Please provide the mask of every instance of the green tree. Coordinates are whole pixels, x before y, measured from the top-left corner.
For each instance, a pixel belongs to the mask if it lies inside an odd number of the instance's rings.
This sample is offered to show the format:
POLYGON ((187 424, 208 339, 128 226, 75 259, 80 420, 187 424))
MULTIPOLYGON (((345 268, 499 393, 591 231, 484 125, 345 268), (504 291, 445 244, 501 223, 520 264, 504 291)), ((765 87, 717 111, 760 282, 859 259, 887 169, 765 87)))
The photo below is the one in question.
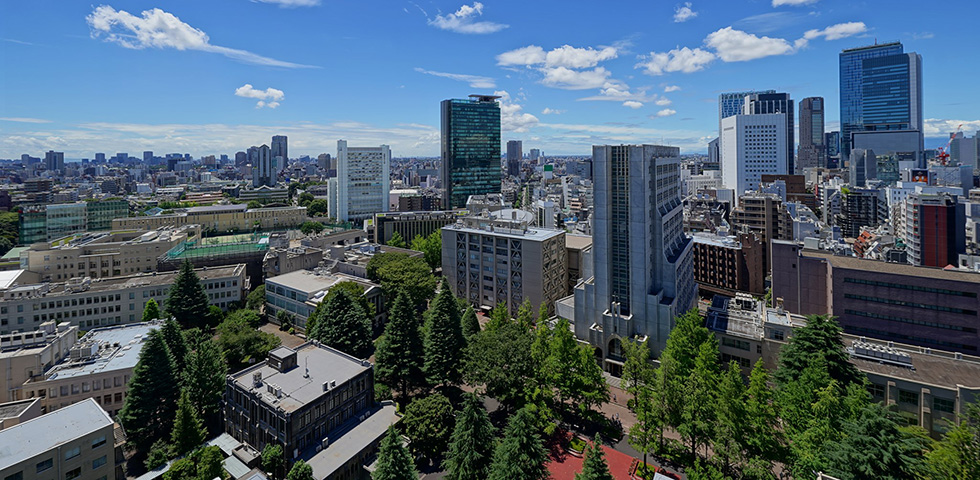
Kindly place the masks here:
MULTIPOLYGON (((144 465, 147 470, 154 470, 166 464, 170 457, 170 449, 166 439, 161 438, 152 444, 152 445, 147 453, 144 465)), ((129 444, 133 444, 132 439, 129 444)))
POLYGON ((307 204, 307 215, 310 217, 320 217, 326 215, 328 210, 328 203, 326 199, 316 199, 307 204))
POLYGON ((209 446, 201 449, 197 452, 197 480, 211 480, 224 477, 224 471, 223 464, 224 456, 221 451, 220 447, 214 446, 209 446))
POLYGON ((261 285, 248 294, 246 298, 246 308, 249 310, 258 311, 264 305, 265 301, 265 285, 261 285))
POLYGON ((152 298, 146 302, 142 318, 142 322, 147 322, 161 318, 161 313, 158 305, 156 301, 152 298))
POLYGON ((747 423, 745 389, 739 366, 736 362, 731 361, 722 373, 717 388, 715 409, 716 423, 711 441, 715 458, 720 461, 721 470, 731 475, 737 465, 742 464, 747 423))
POLYGON ((514 322, 508 322, 496 328, 481 331, 471 338, 468 346, 464 370, 467 383, 474 385, 482 385, 486 394, 500 402, 506 408, 512 411, 522 407, 530 400, 536 374, 536 367, 531 350, 534 340, 531 331, 514 322))
POLYGON ((702 446, 706 447, 714 431, 716 413, 716 397, 715 390, 718 384, 717 361, 719 354, 717 344, 711 336, 708 341, 703 342, 697 351, 694 367, 688 377, 687 386, 683 394, 684 402, 681 408, 681 423, 678 427, 679 433, 690 443, 692 456, 696 458, 698 449, 702 446))
POLYGON ((450 438, 454 428, 454 412, 450 401, 443 395, 434 392, 434 394, 415 400, 406 408, 403 420, 406 435, 411 439, 410 445, 414 454, 419 455, 429 460, 434 460, 442 456, 448 446, 450 438))
POLYGON ((252 310, 240 309, 231 313, 226 317, 225 321, 229 320, 247 325, 250 328, 256 329, 262 324, 262 318, 258 312, 252 310))
POLYGON ((516 319, 518 324, 526 330, 530 329, 534 324, 534 313, 533 308, 529 299, 525 299, 519 307, 517 317, 516 319))
MULTIPOLYGON (((695 356, 702 344, 714 338, 710 331, 706 328, 696 310, 691 310, 675 318, 675 325, 667 339, 666 345, 659 358, 661 365, 655 371, 651 403, 653 414, 660 419, 662 427, 678 428, 682 422, 682 407, 685 402, 684 395, 688 388, 687 382, 694 367, 695 356)), ((662 447, 664 438, 661 431, 660 443, 662 447)))
POLYGON ((276 314, 276 321, 280 326, 280 330, 287 330, 292 327, 293 319, 293 315, 286 310, 279 310, 276 314))
POLYGON ((282 478, 282 473, 285 467, 285 459, 282 446, 275 443, 267 443, 261 453, 261 465, 263 470, 267 472, 271 472, 275 478, 282 478))
POLYGON ((171 319, 164 322, 160 330, 164 340, 174 361, 176 369, 175 373, 179 379, 184 371, 186 358, 189 349, 179 326, 176 321, 171 319))
POLYGON ((635 406, 636 422, 630 428, 628 434, 628 443, 643 455, 643 469, 647 464, 647 456, 649 452, 653 452, 662 441, 663 436, 664 420, 656 407, 652 389, 647 386, 639 386, 635 398, 635 406))
POLYGON ((182 385, 194 405, 211 431, 215 432, 218 428, 218 422, 221 410, 221 402, 226 384, 225 377, 228 371, 226 362, 219 346, 214 340, 209 339, 200 343, 195 350, 188 354, 182 380, 182 385))
POLYGON ((299 460, 295 463, 294 463, 287 476, 287 480, 314 480, 312 468, 303 460, 299 460))
POLYGON ((231 315, 216 328, 217 336, 217 343, 224 355, 230 371, 237 371, 249 363, 250 359, 261 359, 266 357, 270 351, 280 345, 281 340, 274 335, 257 330, 252 326, 241 316, 231 315))
POLYGON ((387 245, 392 247, 399 248, 408 248, 405 240, 400 233, 396 231, 392 235, 390 239, 388 240, 387 245))
POLYGON ((782 458, 781 449, 782 432, 779 428, 779 417, 776 410, 775 395, 769 384, 770 377, 761 358, 756 363, 750 375, 749 384, 745 392, 745 400, 744 409, 745 421, 742 444, 750 464, 761 465, 763 470, 772 471, 772 461, 782 458))
POLYGON ((861 384, 865 381, 863 376, 849 360, 850 358, 844 347, 839 323, 832 316, 809 315, 805 326, 795 329, 787 344, 780 349, 779 358, 779 367, 774 374, 777 385, 781 386, 800 376, 806 367, 814 362, 817 357, 822 357, 826 365, 826 370, 831 379, 835 380, 844 388, 853 383, 861 384))
POLYGON ((181 392, 171 434, 171 440, 172 456, 177 457, 185 455, 198 448, 205 441, 206 433, 202 423, 186 389, 181 392))
POLYGON ((308 207, 310 203, 312 203, 315 199, 314 195, 308 192, 304 192, 299 195, 298 200, 298 206, 304 207, 308 207))
POLYGON ((175 365, 162 334, 159 330, 152 330, 147 336, 130 380, 123 406, 118 415, 118 420, 125 430, 132 446, 139 452, 147 452, 156 441, 169 438, 170 428, 176 409, 176 400, 179 394, 179 384, 175 365))
POLYGON ((614 480, 607 463, 605 459, 601 438, 597 435, 592 445, 587 447, 584 454, 583 472, 575 474, 575 480, 614 480))
POLYGON ((980 478, 980 404, 973 403, 966 406, 966 412, 958 423, 954 422, 952 426, 926 455, 929 466, 934 478, 940 478, 952 480, 964 480, 980 478))
POLYGON ((543 367, 547 378, 546 383, 555 387, 559 406, 565 406, 566 400, 572 400, 582 411, 587 410, 609 399, 608 385, 603 378, 601 369, 595 360, 592 348, 577 342, 567 320, 560 318, 552 331, 549 343, 549 353, 543 367))
POLYGON ((342 290, 328 300, 323 308, 318 307, 310 317, 313 326, 307 330, 308 337, 319 341, 330 347, 335 348, 358 358, 367 358, 370 354, 372 345, 371 336, 371 322, 357 298, 346 291, 342 290))
POLYGON ((492 458, 490 454, 490 447, 494 441, 495 429, 491 423, 488 414, 481 401, 475 395, 469 394, 464 397, 462 412, 457 416, 455 428, 451 437, 444 465, 448 480, 483 480, 489 476, 492 458))
POLYGON ((328 289, 326 295, 321 303, 329 301, 332 297, 336 295, 342 290, 350 294, 352 298, 356 299, 361 306, 364 312, 368 314, 369 318, 373 318, 376 314, 374 306, 364 295, 365 289, 362 285, 352 281, 344 281, 335 284, 328 289))
POLYGON ((208 297, 198 277, 189 261, 185 261, 171 286, 167 302, 167 312, 178 321, 181 326, 187 328, 200 326, 207 317, 209 304, 208 297))
POLYGON ((540 480, 548 478, 549 474, 545 465, 548 454, 536 429, 535 417, 528 409, 524 408, 515 413, 510 419, 505 430, 504 438, 495 449, 491 465, 490 480, 540 480))
POLYGON ((468 341, 476 334, 480 332, 480 326, 475 311, 472 306, 468 306, 463 315, 461 321, 461 328, 464 338, 468 341))
POLYGON ((318 234, 322 232, 326 227, 321 223, 316 221, 307 221, 300 225, 300 230, 304 235, 318 234))
POLYGON ((823 470, 829 474, 843 479, 873 479, 892 480, 922 478, 926 472, 924 454, 927 447, 927 440, 906 430, 899 428, 895 413, 879 403, 868 403, 863 409, 859 417, 844 424, 844 436, 838 441, 829 442, 827 456, 830 461, 823 470))
POLYGON ((460 366, 463 359, 463 349, 465 345, 461 329, 461 316, 458 305, 445 279, 440 291, 425 315, 424 362, 423 370, 429 383, 433 385, 450 385, 458 383, 460 379, 460 366))
POLYGON ((192 458, 183 458, 173 462, 168 470, 162 476, 163 480, 175 480, 196 479, 197 475, 197 468, 192 458))
POLYGON ((391 426, 381 444, 378 454, 376 468, 372 475, 372 480, 418 480, 418 474, 411 457, 403 445, 394 427, 395 426, 391 426))
POLYGON ((650 360, 650 350, 647 341, 639 342, 632 340, 623 340, 622 345, 623 352, 625 359, 620 384, 625 391, 635 396, 640 387, 648 384, 653 380, 654 370, 650 360))
POLYGON ((419 307, 423 306, 433 297, 437 283, 428 266, 422 259, 398 252, 387 252, 374 255, 368 263, 366 268, 368 277, 373 281, 381 284, 385 292, 387 301, 392 301, 399 291, 405 291, 411 299, 414 306, 419 307))
POLYGON ((434 271, 441 268, 442 256, 442 243, 441 230, 436 230, 429 235, 425 237, 418 235, 412 240, 410 248, 423 253, 423 258, 426 264, 434 271))
POLYGON ((250 200, 247 204, 247 208, 250 209, 256 209, 261 208, 263 207, 262 203, 257 200, 250 200))
POLYGON ((422 368, 424 360, 422 335, 418 318, 407 294, 400 291, 389 311, 388 320, 383 337, 378 341, 376 353, 375 374, 378 381, 398 389, 402 399, 406 398, 412 388, 422 386, 424 379, 422 368))

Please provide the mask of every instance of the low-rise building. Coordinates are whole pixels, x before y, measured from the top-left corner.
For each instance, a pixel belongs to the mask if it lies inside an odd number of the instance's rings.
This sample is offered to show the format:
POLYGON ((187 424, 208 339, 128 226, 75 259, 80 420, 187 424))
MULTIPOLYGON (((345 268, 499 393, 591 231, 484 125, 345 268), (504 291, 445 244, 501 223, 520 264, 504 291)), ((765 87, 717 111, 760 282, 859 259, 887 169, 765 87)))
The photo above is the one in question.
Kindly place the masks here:
POLYGON ((35 398, 4 403, 0 403, 0 430, 2 430, 41 416, 41 404, 40 399, 35 398))
POLYGON ((374 306, 375 314, 373 325, 376 330, 383 328, 386 314, 381 287, 365 279, 341 273, 330 273, 322 269, 316 271, 300 270, 270 278, 265 281, 266 311, 273 320, 279 311, 285 311, 293 316, 293 325, 300 329, 305 329, 307 320, 326 295, 329 289, 343 282, 353 282, 364 289, 363 296, 374 306))
POLYGON ((43 204, 26 206, 21 214, 19 229, 19 243, 24 244, 48 241, 87 231, 109 230, 114 219, 124 217, 129 214, 129 203, 124 199, 109 199, 96 201, 84 201, 60 204, 43 204))
POLYGON ((68 322, 62 322, 56 326, 52 320, 41 325, 38 330, 6 334, 0 335, 0 370, 7 373, 0 375, 0 403, 18 400, 16 394, 22 385, 30 379, 39 376, 66 357, 78 338, 78 327, 72 325, 68 322))
POLYGON ((587 235, 570 234, 566 234, 566 254, 568 285, 567 295, 571 295, 576 284, 583 280, 594 276, 592 256, 592 237, 587 235))
POLYGON ((722 236, 709 233, 693 233, 694 249, 694 276, 700 290, 714 294, 733 295, 737 292, 745 292, 760 296, 765 294, 764 282, 766 274, 764 267, 765 248, 762 243, 755 234, 745 233, 735 236, 722 236))
POLYGON ((286 248, 271 248, 265 254, 263 261, 263 269, 264 277, 268 278, 300 270, 305 270, 314 268, 320 265, 324 258, 324 252, 322 249, 313 247, 300 245, 286 248))
POLYGON ((180 227, 191 224, 201 225, 202 229, 215 232, 248 232, 256 229, 265 230, 284 229, 297 227, 307 220, 306 207, 276 207, 249 209, 244 204, 218 205, 188 208, 185 212, 165 215, 119 218, 112 221, 112 230, 152 230, 168 226, 180 227))
POLYGON ((422 258, 424 253, 409 249, 377 244, 366 242, 344 245, 335 245, 328 248, 324 256, 327 268, 332 272, 336 272, 367 279, 367 265, 374 256, 383 253, 399 253, 415 258, 422 258))
POLYGON ((393 212, 378 213, 374 215, 372 242, 386 245, 396 231, 408 242, 418 235, 425 237, 447 225, 455 222, 457 218, 469 214, 465 209, 455 211, 393 212))

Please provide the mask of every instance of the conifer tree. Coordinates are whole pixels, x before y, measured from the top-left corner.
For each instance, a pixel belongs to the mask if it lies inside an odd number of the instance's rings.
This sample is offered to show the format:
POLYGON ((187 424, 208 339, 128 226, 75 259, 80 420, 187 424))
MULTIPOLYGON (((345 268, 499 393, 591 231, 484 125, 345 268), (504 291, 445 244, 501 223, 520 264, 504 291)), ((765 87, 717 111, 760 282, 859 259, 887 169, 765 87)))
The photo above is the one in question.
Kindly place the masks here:
POLYGON ((575 474, 575 480, 614 480, 605 458, 601 439, 597 434, 592 445, 587 447, 584 453, 584 457, 583 472, 575 474))
POLYGON ((818 357, 824 360, 826 370, 832 380, 836 380, 843 389, 853 383, 863 384, 865 378, 850 361, 849 355, 844 348, 842 337, 842 329, 834 317, 822 315, 809 315, 805 326, 795 329, 787 344, 780 349, 779 358, 779 367, 774 374, 777 385, 782 386, 799 377, 807 366, 813 363, 818 357))
POLYGON ((423 370, 430 385, 450 385, 457 384, 461 377, 460 368, 465 342, 463 338, 461 327, 461 317, 458 304, 449 287, 448 283, 444 279, 440 290, 426 314, 424 349, 425 356, 423 370))
POLYGON ((209 309, 209 299, 190 261, 184 261, 169 291, 167 302, 167 311, 183 328, 204 327, 209 309))
POLYGON ((761 358, 756 363, 750 375, 749 384, 746 390, 744 410, 745 418, 745 427, 743 443, 746 456, 752 463, 767 465, 781 457, 780 452, 782 434, 779 428, 779 418, 776 408, 774 393, 769 384, 770 378, 761 358))
POLYGON ((548 455, 543 445, 541 438, 535 428, 535 420, 533 415, 527 408, 523 408, 511 417, 506 428, 504 437, 494 452, 489 480, 540 480, 548 478, 549 474, 545 465, 548 455))
POLYGON ((172 455, 176 457, 182 456, 196 449, 204 442, 206 435, 202 422, 197 413, 197 411, 190 399, 187 390, 182 390, 178 403, 177 411, 173 423, 173 429, 171 435, 171 447, 172 455))
POLYGON ((682 421, 678 428, 679 433, 690 443, 692 457, 697 458, 698 447, 706 446, 714 431, 716 416, 716 392, 718 378, 717 369, 718 347, 714 337, 710 337, 707 341, 703 342, 697 351, 693 368, 688 378, 687 387, 684 393, 684 402, 681 408, 682 421))
POLYGON ((124 404, 118 415, 118 420, 125 430, 132 446, 142 453, 148 453, 150 447, 158 440, 168 439, 176 407, 176 400, 179 394, 179 384, 175 365, 160 330, 152 330, 147 336, 130 380, 124 404))
POLYGON ((472 336, 480 332, 480 326, 474 309, 470 305, 464 313, 462 317, 461 324, 462 334, 468 342, 472 336))
POLYGON ((371 480, 418 480, 418 474, 411 457, 393 426, 391 426, 379 449, 376 467, 371 480))
POLYGON ((176 375, 180 378, 185 368, 186 357, 189 350, 185 339, 177 322, 171 319, 165 321, 160 331, 176 366, 176 375))
POLYGON ((370 354, 372 344, 371 339, 371 322, 358 300, 345 290, 339 290, 335 295, 328 299, 325 306, 319 306, 310 317, 314 325, 308 333, 309 337, 358 358, 367 358, 370 354))
POLYGON ((225 377, 228 371, 227 365, 219 346, 213 340, 209 339, 200 343, 197 349, 188 355, 182 381, 183 388, 187 390, 190 399, 201 415, 207 425, 216 419, 221 410, 221 401, 224 391, 226 382, 225 377))
POLYGON ((408 295, 400 291, 389 311, 385 334, 378 343, 376 354, 375 374, 378 381, 397 390, 404 399, 412 388, 420 386, 425 381, 421 370, 424 362, 422 336, 415 310, 408 295))
POLYGON ((482 403, 475 395, 469 394, 465 397, 462 412, 457 416, 456 425, 451 438, 447 455, 443 465, 447 472, 447 480, 483 480, 489 476, 492 457, 492 448, 495 430, 482 403))
POLYGON ((716 415, 717 419, 715 431, 712 440, 715 457, 721 461, 721 469, 730 474, 735 466, 743 461, 742 455, 744 442, 746 438, 745 390, 738 364, 732 360, 726 370, 722 372, 720 381, 717 387, 716 415))
POLYGON ((144 310, 142 317, 142 322, 147 322, 161 318, 161 313, 159 309, 159 306, 155 300, 151 298, 151 299, 147 301, 145 305, 144 310))

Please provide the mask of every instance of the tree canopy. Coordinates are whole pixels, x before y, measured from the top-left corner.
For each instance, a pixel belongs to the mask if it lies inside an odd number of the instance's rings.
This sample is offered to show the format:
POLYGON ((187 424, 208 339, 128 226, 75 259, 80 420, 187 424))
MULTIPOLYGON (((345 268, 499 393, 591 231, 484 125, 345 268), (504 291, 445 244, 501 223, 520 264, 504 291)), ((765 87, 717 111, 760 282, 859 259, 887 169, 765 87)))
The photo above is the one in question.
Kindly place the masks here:
POLYGON ((178 321, 180 325, 186 328, 206 326, 205 320, 208 314, 209 299, 198 277, 189 261, 184 261, 169 291, 167 302, 167 312, 178 321))
POLYGON ((388 312, 388 322, 385 327, 384 334, 377 343, 375 373, 377 380, 399 391, 402 398, 406 397, 410 390, 425 383, 425 378, 422 372, 424 358, 422 334, 418 317, 407 294, 400 292, 388 312))
POLYGON ((123 406, 118 415, 118 420, 125 430, 131 444, 139 451, 148 452, 150 447, 159 440, 169 439, 170 429, 176 409, 176 403, 179 393, 179 383, 175 364, 160 330, 152 330, 147 336, 130 380, 123 406))
POLYGON ((366 358, 370 355, 372 347, 371 334, 371 322, 358 299, 346 290, 340 289, 336 294, 320 303, 307 321, 313 325, 307 327, 307 336, 355 357, 360 358, 366 358))

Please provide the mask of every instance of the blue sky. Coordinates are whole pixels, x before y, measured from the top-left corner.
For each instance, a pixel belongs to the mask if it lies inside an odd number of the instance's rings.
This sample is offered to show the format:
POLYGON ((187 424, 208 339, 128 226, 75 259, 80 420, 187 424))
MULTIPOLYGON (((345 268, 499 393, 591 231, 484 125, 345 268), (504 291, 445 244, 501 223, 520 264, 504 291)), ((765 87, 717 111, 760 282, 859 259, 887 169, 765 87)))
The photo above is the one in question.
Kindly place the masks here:
POLYGON ((439 155, 439 100, 493 92, 503 96, 503 140, 522 139, 526 150, 539 147, 547 154, 588 154, 595 143, 662 143, 680 146, 683 152, 701 152, 716 133, 718 92, 773 88, 791 93, 794 99, 818 95, 827 98, 829 127, 837 126, 838 52, 844 48, 895 40, 923 56, 927 147, 940 145, 945 132, 963 122, 968 133, 980 129, 979 63, 970 59, 980 39, 971 2, 795 0, 667 1, 530 1, 272 0, 116 1, 104 4, 62 0, 5 1, 0 7, 0 159, 57 149, 70 158, 92 157, 94 152, 230 154, 284 133, 289 136, 291 156, 335 152, 337 138, 355 145, 391 144, 394 156, 439 155))

